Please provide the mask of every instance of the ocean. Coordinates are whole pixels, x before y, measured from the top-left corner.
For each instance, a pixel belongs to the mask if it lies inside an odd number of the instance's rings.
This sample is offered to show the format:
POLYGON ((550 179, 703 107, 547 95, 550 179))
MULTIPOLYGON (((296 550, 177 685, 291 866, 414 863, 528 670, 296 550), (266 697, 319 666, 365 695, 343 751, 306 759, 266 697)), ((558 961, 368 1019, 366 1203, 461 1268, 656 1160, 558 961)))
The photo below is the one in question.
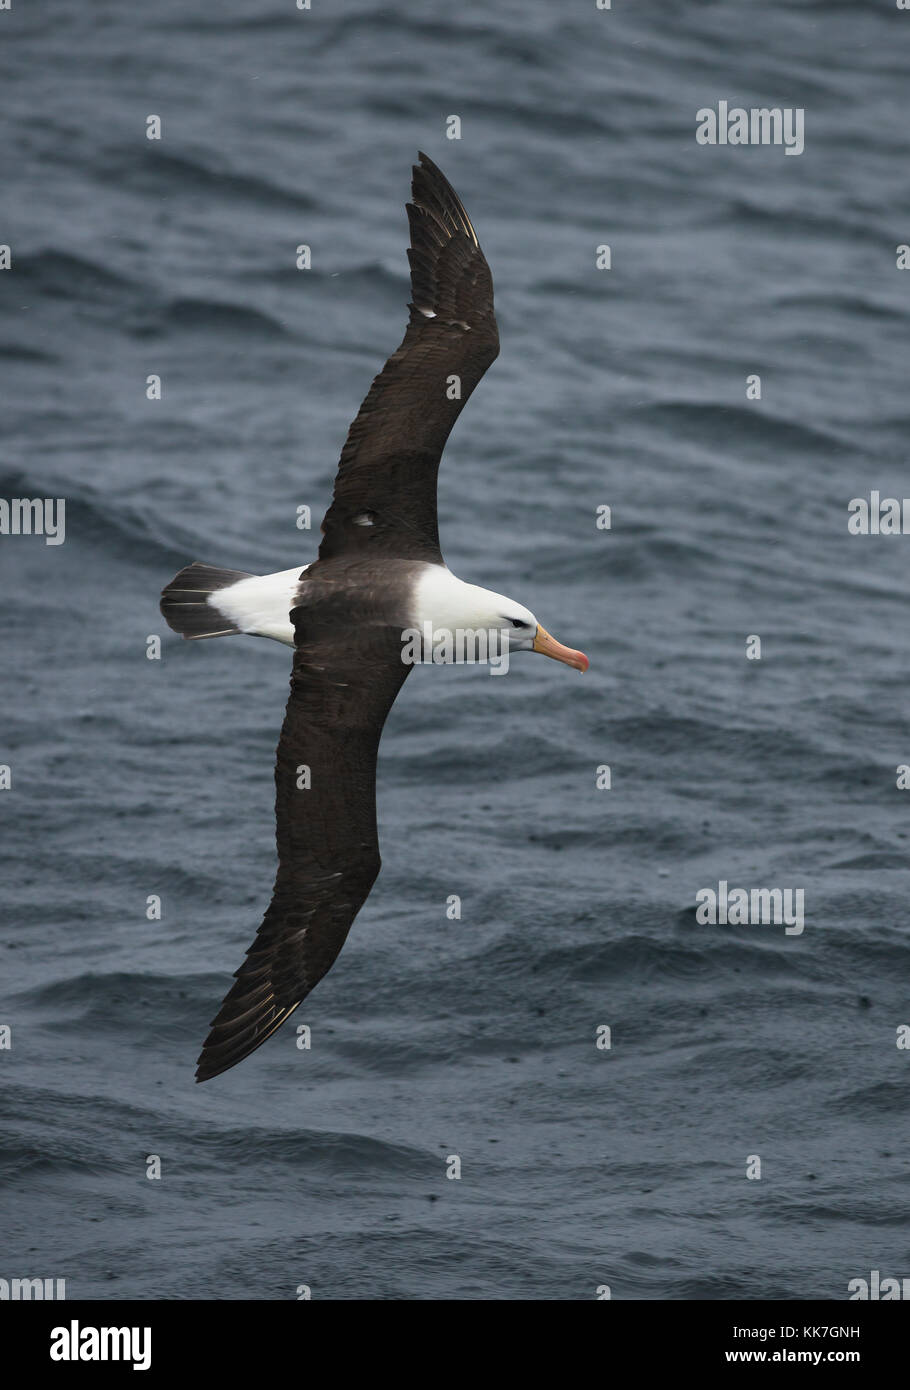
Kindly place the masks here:
POLYGON ((65 537, 0 535, 2 970, 0 977, 0 1277, 64 1278, 70 1299, 589 1300, 844 1299, 855 1277, 910 1275, 907 1101, 910 953, 908 834, 908 537, 850 532, 851 500, 903 496, 907 479, 909 275, 897 267, 910 234, 906 105, 910 12, 818 0, 556 6, 533 0, 477 5, 255 0, 19 4, 0 15, 3 152, 0 498, 65 498, 65 537), (418 669, 398 696, 379 755, 382 873, 335 966, 287 1025, 250 1059, 202 1087, 192 1077, 201 1042, 267 905, 274 874, 273 766, 292 653, 253 638, 182 643, 158 614, 159 590, 192 559, 265 574, 312 560, 347 424, 406 324, 408 180, 419 148, 439 163, 465 202, 494 275, 502 351, 455 426, 440 473, 440 533, 453 572, 523 602, 559 640, 590 655, 587 674, 519 655, 502 679, 477 666, 418 669), (804 147, 699 143, 697 112, 720 104, 804 111, 804 147), (803 924, 701 921, 699 893, 721 887, 802 892, 803 924))

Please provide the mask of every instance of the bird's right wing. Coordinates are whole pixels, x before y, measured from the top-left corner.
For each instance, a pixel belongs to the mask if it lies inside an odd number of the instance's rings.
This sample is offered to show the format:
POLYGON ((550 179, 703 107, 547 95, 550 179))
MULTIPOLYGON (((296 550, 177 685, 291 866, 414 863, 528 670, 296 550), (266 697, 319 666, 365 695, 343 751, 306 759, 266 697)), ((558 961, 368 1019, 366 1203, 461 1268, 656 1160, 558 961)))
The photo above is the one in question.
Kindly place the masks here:
POLYGON ((306 609, 294 611, 296 646, 289 699, 278 747, 275 773, 278 869, 273 896, 257 935, 213 1024, 198 1062, 197 1081, 204 1081, 232 1067, 261 1045, 284 1021, 331 967, 380 870, 375 799, 376 758, 384 721, 411 667, 402 660, 401 633, 384 627, 353 628, 308 631, 306 609))

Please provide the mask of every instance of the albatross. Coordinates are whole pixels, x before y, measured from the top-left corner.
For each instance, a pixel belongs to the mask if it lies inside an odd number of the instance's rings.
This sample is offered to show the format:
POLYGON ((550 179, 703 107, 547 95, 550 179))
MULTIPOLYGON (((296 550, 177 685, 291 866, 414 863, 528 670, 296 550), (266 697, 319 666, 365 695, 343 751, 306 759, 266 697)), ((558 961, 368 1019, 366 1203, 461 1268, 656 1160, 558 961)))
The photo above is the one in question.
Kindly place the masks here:
MULTIPOLYGON (((512 599, 456 578, 442 559, 437 524, 437 475, 443 447, 467 399, 500 351, 491 274, 466 209, 438 167, 422 151, 413 169, 412 200, 407 206, 412 300, 405 337, 374 380, 347 434, 316 560, 276 574, 257 576, 195 562, 185 567, 161 593, 161 610, 171 629, 192 640, 244 633, 276 640, 294 648, 289 697, 275 761, 278 874, 265 916, 203 1045, 195 1078, 203 1082, 238 1064, 276 1032, 332 966, 380 871, 375 790, 378 745, 385 720, 415 660, 405 656, 406 634, 452 632, 498 634, 505 652, 537 652, 584 672, 588 657, 555 641, 528 609, 512 599)), ((452 645, 454 659, 472 659, 468 646, 452 645)))

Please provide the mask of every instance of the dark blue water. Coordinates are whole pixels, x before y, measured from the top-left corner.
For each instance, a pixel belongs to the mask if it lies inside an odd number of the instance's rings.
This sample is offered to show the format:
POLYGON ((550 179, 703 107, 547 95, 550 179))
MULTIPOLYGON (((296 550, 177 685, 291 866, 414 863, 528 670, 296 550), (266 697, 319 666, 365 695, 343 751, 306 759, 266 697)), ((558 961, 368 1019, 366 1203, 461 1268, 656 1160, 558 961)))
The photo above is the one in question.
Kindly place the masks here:
POLYGON ((1 497, 66 497, 66 543, 0 536, 2 576, 2 841, 2 1083, 3 1277, 65 1277, 71 1298, 293 1298, 304 1283, 316 1298, 590 1299, 607 1283, 615 1298, 845 1298, 850 1278, 910 1274, 907 1059, 895 1031, 910 1021, 909 794, 896 789, 896 766, 908 761, 908 538, 848 535, 849 499, 907 492, 909 274, 896 269, 896 246, 910 240, 906 105, 910 12, 808 1, 613 6, 320 3, 301 13, 287 0, 19 5, 0 15, 3 220, 13 268, 0 276, 1 497), (507 679, 473 668, 420 669, 403 688, 381 747, 379 802, 384 870, 335 967, 294 1018, 313 1030, 308 1052, 289 1025, 250 1060, 203 1088, 192 1081, 199 1045, 262 915, 274 874, 272 766, 291 662, 287 648, 251 639, 184 644, 162 626, 158 590, 192 558, 265 573, 311 559, 348 421, 405 324, 408 171, 419 147, 441 163, 471 212, 494 275, 503 352, 465 411, 446 452, 439 500, 444 551, 455 573, 523 601, 557 637, 592 657, 584 679, 553 662, 517 657, 507 679), (695 111, 719 102, 805 108, 806 151, 697 145, 695 111), (695 893, 718 883, 804 889, 806 927, 698 925, 695 893), (314 532, 295 529, 301 504, 313 507, 314 532), (161 142, 144 138, 149 113, 163 119, 161 142), (312 270, 294 269, 300 243, 312 246, 312 270), (762 637, 762 661, 746 660, 747 636, 762 637), (596 529, 599 505, 613 507, 613 530, 596 529), (762 400, 746 400, 748 375, 761 375, 762 400), (596 247, 607 243, 613 270, 595 269, 596 247), (600 1024, 613 1028, 611 1051, 594 1046, 600 1024), (151 634, 163 635, 162 660, 146 659, 151 634))

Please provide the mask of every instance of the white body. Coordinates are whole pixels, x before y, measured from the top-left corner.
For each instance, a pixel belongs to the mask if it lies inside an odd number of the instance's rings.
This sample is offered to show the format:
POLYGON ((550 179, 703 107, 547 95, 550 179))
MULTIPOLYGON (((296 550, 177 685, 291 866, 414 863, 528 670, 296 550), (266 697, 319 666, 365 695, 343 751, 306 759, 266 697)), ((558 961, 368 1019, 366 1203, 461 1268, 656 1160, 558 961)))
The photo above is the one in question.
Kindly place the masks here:
MULTIPOLYGON (((423 628, 424 623, 431 623, 433 628, 454 631, 464 629, 510 630, 510 646, 514 649, 531 648, 538 623, 529 610, 507 597, 457 579, 444 565, 427 564, 412 591, 410 613, 402 614, 402 627, 423 628)), ((266 576, 251 576, 208 595, 207 603, 246 633, 266 637, 294 647, 294 629, 289 617, 299 577, 308 566, 304 565, 266 576)))

